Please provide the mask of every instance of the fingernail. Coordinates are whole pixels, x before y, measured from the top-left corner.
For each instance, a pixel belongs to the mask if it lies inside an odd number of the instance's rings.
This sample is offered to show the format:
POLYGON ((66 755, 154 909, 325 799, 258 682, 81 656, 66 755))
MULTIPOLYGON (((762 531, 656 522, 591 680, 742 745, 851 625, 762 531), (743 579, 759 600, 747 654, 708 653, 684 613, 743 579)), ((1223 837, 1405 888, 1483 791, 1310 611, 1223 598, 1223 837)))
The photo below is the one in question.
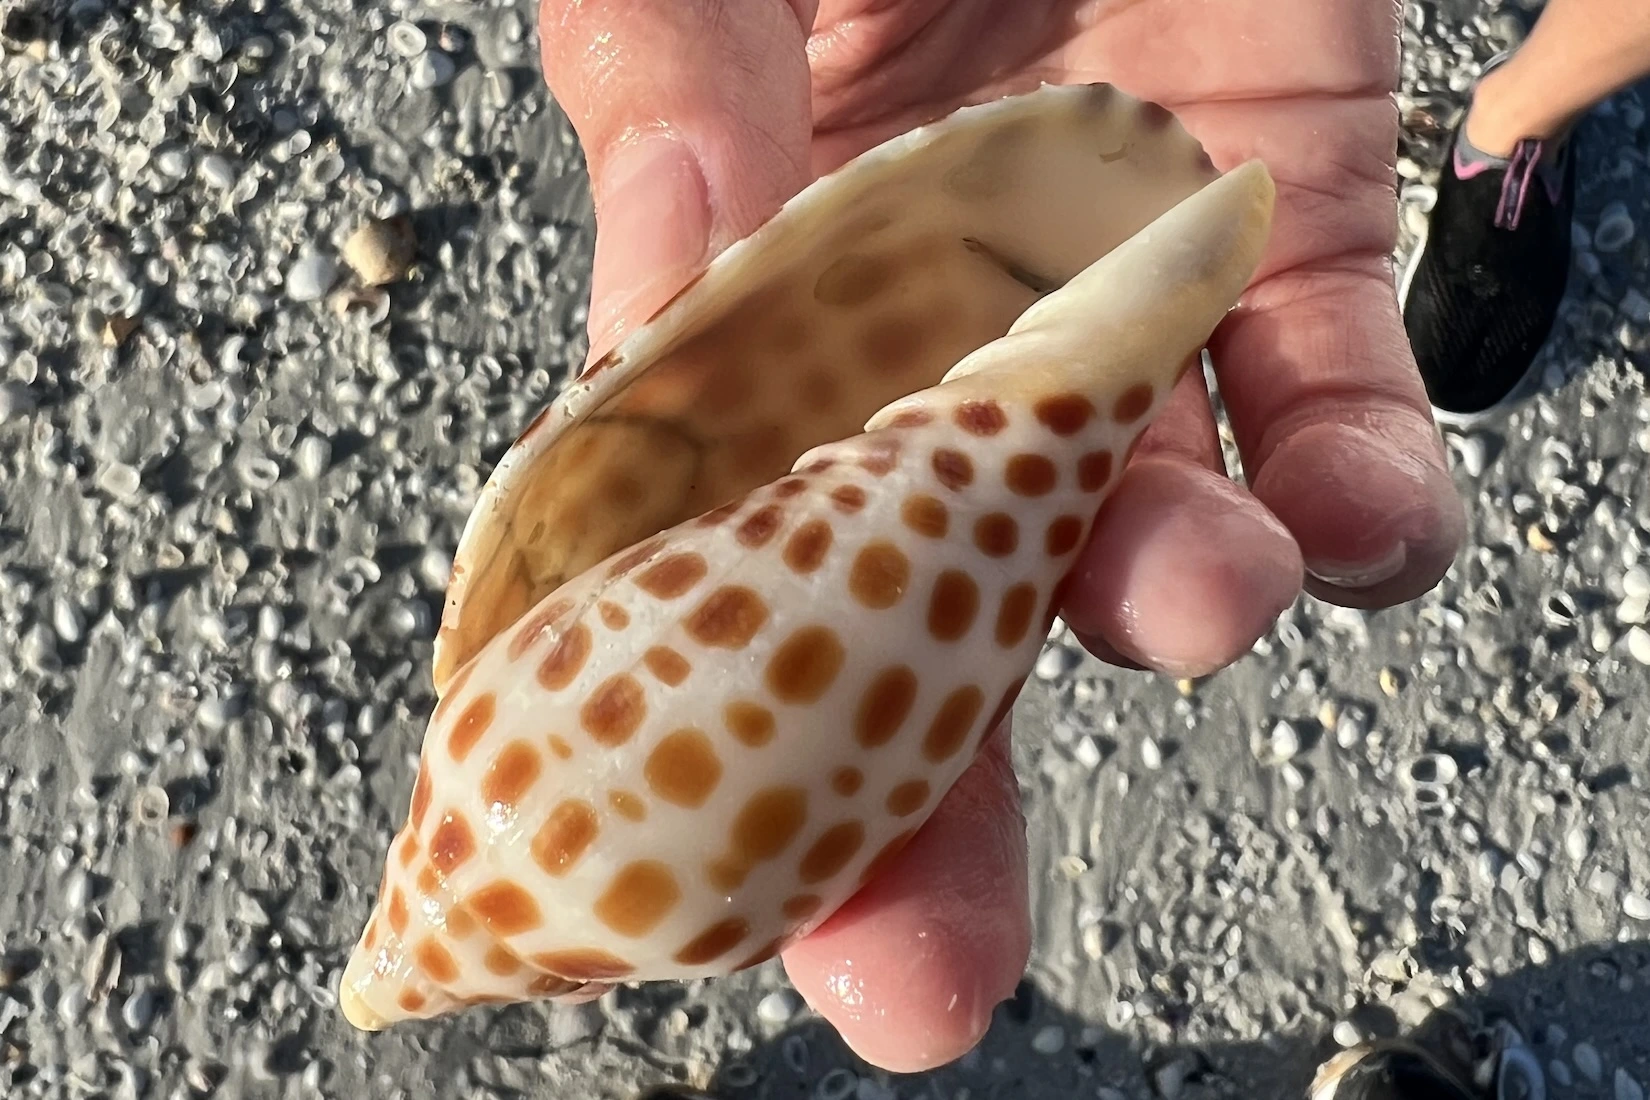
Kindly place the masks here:
POLYGON ((593 349, 600 343, 611 344, 627 329, 642 323, 701 268, 708 247, 712 218, 703 170, 689 145, 675 135, 656 132, 627 141, 608 155, 595 182, 597 231, 589 325, 593 349))
POLYGON ((1335 563, 1321 560, 1311 564, 1307 570, 1315 579, 1339 588, 1355 589, 1373 586, 1397 576, 1405 567, 1408 557, 1407 545, 1400 540, 1382 557, 1372 562, 1356 563, 1335 563))

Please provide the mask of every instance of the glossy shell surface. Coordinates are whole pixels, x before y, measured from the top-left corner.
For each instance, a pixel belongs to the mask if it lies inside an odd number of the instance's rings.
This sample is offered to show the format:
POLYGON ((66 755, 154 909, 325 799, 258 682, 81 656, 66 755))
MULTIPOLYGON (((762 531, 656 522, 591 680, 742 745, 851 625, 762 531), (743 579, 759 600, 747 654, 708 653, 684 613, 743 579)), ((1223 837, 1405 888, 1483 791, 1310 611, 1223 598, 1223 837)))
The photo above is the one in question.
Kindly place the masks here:
POLYGON ((438 692, 405 825, 392 843, 375 909, 345 971, 340 1002, 351 1021, 369 1029, 478 1004, 559 996, 590 984, 719 976, 765 961, 814 928, 885 867, 922 825, 1018 694, 1051 621, 1057 588, 1139 437, 1254 272, 1270 225, 1272 181, 1257 163, 1220 177, 1172 117, 1107 87, 1054 88, 973 108, 879 147, 808 189, 573 385, 520 437, 485 489, 460 547, 435 662, 438 692))

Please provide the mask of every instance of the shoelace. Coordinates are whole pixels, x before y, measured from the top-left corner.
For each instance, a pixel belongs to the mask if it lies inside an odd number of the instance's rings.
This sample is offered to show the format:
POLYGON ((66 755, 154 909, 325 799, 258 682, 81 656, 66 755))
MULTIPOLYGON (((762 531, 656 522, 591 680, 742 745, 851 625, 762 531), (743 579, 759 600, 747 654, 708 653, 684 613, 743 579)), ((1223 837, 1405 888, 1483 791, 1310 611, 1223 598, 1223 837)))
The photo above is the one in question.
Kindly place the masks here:
POLYGON ((1500 199, 1496 211, 1494 223, 1497 228, 1516 230, 1520 223, 1531 181, 1540 163, 1544 150, 1544 142, 1525 138, 1515 147, 1505 171, 1500 199))

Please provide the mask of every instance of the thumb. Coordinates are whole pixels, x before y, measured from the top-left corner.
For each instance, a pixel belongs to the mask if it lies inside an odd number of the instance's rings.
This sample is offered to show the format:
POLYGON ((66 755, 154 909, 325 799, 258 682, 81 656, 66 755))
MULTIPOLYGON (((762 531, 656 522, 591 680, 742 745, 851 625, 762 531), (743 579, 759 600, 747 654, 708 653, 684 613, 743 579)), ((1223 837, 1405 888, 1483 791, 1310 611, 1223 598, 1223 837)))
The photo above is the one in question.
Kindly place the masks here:
POLYGON ((756 228, 807 183, 812 124, 806 38, 817 0, 543 0, 540 31, 547 83, 577 133, 587 159, 596 209, 597 233, 589 321, 592 359, 597 358, 667 302, 720 251, 756 228))

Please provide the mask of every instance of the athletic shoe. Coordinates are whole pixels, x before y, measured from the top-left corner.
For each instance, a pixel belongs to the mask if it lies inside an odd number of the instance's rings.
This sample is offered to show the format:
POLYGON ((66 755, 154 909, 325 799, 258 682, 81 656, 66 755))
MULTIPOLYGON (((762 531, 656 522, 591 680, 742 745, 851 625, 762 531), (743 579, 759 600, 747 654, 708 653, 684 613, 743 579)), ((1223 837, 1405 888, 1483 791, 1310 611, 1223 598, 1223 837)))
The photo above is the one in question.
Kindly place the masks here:
POLYGON ((1552 331, 1569 280, 1575 170, 1568 136, 1555 143, 1522 140, 1509 159, 1488 158, 1469 149, 1460 125, 1451 136, 1449 160, 1442 171, 1427 228, 1406 269, 1400 291, 1406 329, 1438 421, 1462 427, 1501 409, 1525 394, 1539 352, 1552 331))

